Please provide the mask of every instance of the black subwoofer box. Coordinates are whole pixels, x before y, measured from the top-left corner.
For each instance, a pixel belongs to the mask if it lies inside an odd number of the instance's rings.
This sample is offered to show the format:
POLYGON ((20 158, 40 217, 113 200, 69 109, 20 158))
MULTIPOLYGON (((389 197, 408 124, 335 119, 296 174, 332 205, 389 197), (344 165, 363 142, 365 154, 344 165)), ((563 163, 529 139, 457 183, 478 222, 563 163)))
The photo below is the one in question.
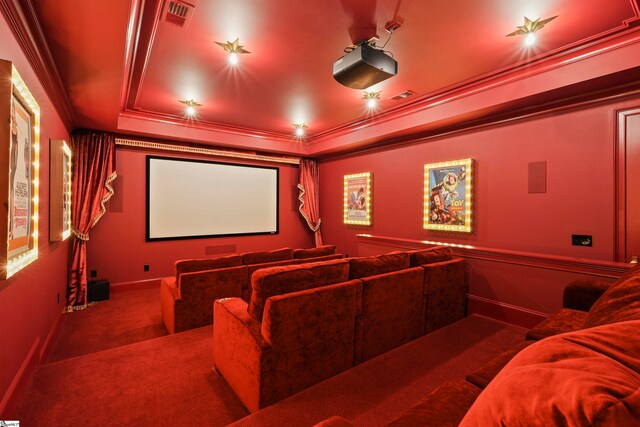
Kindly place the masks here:
POLYGON ((88 282, 87 289, 87 299, 89 302, 98 301, 109 300, 110 296, 110 285, 109 281, 105 280, 93 280, 88 282))

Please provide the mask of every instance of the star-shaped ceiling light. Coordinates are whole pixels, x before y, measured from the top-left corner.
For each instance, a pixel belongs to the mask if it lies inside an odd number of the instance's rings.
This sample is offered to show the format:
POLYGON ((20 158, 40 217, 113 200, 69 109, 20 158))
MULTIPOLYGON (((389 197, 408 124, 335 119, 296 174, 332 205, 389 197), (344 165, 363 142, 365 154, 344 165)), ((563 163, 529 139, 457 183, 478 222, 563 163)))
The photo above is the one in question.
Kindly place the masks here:
POLYGON ((506 35, 506 37, 520 35, 526 35, 525 43, 528 47, 534 44, 536 39, 535 33, 542 28, 548 23, 557 17, 558 15, 542 20, 539 18, 533 21, 524 16, 524 26, 518 26, 516 31, 506 35))
POLYGON ((187 106, 186 111, 187 116, 191 117, 195 116, 196 111, 196 107, 202 106, 203 105, 199 103, 192 99, 188 99, 190 100, 179 100, 179 101, 187 106))
POLYGON ((232 65, 236 65, 238 62, 238 54, 244 54, 251 53, 243 48, 244 46, 239 44, 239 38, 236 38, 236 40, 232 42, 227 41, 226 43, 216 42, 215 43, 220 46, 229 53, 229 61, 232 65))
POLYGON ((308 127, 306 124, 302 123, 296 123, 298 124, 293 124, 294 128, 295 137, 300 138, 304 137, 306 131, 305 131, 308 127))
POLYGON ((377 107, 378 101, 379 101, 381 92, 380 91, 376 92, 369 92, 365 91, 363 97, 361 98, 367 100, 367 106, 369 109, 373 109, 377 107))

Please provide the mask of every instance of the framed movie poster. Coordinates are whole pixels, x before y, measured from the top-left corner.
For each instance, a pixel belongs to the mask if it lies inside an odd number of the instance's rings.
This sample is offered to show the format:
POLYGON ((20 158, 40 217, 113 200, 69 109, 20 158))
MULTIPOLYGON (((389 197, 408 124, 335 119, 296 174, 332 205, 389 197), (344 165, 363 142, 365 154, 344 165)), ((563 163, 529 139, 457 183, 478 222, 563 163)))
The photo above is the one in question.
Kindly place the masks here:
POLYGON ((474 163, 472 159, 458 160, 424 165, 424 229, 458 232, 464 232, 468 233, 472 231, 472 182, 474 163))
POLYGON ((372 174, 369 172, 349 175, 344 176, 344 224, 367 225, 371 225, 372 219, 372 187, 372 174))
POLYGON ((49 241, 62 241, 67 239, 71 233, 71 158, 72 154, 70 148, 64 140, 50 140, 50 173, 49 184, 50 188, 49 207, 49 241))
POLYGON ((0 280, 8 278, 35 260, 38 255, 38 215, 39 151, 39 107, 24 82, 11 62, 0 60, 0 125, 0 149, 2 153, 0 167, 0 198, 6 208, 0 210, 0 240, 7 242, 0 251, 0 280))

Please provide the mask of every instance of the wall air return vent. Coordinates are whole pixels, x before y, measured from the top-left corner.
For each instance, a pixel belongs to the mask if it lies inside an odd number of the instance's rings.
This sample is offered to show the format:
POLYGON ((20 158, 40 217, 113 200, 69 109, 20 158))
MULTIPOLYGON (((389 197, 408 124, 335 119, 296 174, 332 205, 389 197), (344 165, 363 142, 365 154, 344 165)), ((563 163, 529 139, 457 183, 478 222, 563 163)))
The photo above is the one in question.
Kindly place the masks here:
POLYGON ((167 5, 165 11, 165 21, 169 23, 183 28, 186 27, 190 20, 194 10, 194 6, 188 3, 182 1, 172 0, 168 0, 167 5))

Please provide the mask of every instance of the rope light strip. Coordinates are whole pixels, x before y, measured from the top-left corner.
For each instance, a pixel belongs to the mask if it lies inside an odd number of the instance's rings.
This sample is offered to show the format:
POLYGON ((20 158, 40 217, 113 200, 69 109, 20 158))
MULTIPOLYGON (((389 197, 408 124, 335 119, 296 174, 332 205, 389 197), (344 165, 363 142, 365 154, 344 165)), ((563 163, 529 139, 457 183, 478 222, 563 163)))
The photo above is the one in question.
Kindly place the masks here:
POLYGON ((279 157, 264 155, 220 150, 176 145, 137 140, 120 138, 115 138, 116 145, 140 148, 195 154, 201 154, 210 156, 236 158, 240 159, 255 160, 276 163, 299 165, 300 158, 286 157, 279 157))

